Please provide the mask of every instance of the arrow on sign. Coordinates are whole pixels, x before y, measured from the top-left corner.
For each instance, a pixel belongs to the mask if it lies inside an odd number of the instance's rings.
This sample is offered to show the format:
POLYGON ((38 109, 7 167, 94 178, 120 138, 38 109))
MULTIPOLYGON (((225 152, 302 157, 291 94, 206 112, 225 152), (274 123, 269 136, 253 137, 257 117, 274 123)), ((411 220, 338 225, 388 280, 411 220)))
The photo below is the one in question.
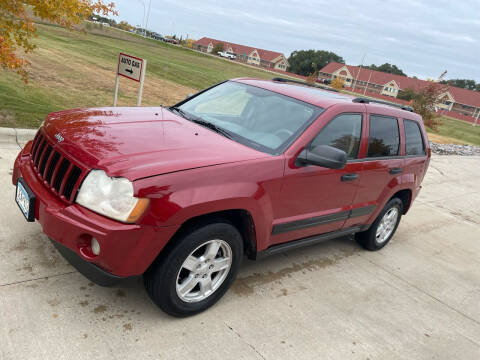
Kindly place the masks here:
POLYGON ((133 74, 133 70, 131 69, 125 69, 125 71, 130 73, 132 75, 133 74))

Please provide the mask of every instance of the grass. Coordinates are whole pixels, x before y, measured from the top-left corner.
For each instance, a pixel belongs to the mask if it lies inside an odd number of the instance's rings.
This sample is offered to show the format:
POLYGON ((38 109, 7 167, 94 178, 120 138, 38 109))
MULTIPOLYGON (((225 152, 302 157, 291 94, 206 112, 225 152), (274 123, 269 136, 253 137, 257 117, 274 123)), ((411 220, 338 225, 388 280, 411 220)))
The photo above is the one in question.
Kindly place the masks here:
MULTIPOLYGON (((56 110, 77 107, 110 106, 112 102, 118 53, 122 51, 148 60, 144 91, 143 105, 173 104, 193 92, 230 78, 241 77, 253 77, 270 79, 276 75, 269 72, 237 64, 204 54, 111 29, 100 30, 96 27, 88 33, 66 30, 52 25, 38 24, 39 37, 35 40, 39 48, 29 58, 32 63, 29 84, 25 85, 16 74, 0 69, 0 126, 37 127, 48 113, 56 110)), ((129 105, 134 106, 136 102, 137 84, 128 80, 120 79, 119 105, 129 105)))
MULTIPOLYGON (((125 52, 148 60, 142 105, 169 105, 183 99, 186 95, 224 80, 237 77, 252 77, 270 79, 275 76, 273 73, 245 66, 180 47, 174 46, 113 29, 99 27, 98 25, 87 24, 84 29, 88 32, 69 31, 59 27, 45 24, 38 24, 39 37, 36 41, 38 48, 29 58, 32 63, 29 84, 25 85, 16 74, 0 69, 0 126, 37 128, 49 112, 70 108, 108 106, 112 105, 118 52, 125 52)), ((427 129, 432 141, 438 142, 480 145, 480 128, 456 119, 444 117, 437 133, 427 129)), ((118 106, 132 106, 136 105, 137 83, 121 78, 118 106)))
POLYGON ((442 125, 438 127, 438 132, 435 132, 427 127, 427 130, 430 140, 434 142, 465 144, 480 146, 480 125, 474 127, 471 123, 449 117, 443 116, 441 120, 442 125))

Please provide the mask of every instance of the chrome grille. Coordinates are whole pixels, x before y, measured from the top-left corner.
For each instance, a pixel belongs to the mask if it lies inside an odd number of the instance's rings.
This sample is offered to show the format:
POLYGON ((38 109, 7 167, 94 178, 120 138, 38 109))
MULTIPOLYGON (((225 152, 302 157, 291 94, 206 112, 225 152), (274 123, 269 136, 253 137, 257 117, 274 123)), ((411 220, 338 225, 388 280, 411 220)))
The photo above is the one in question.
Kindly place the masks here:
POLYGON ((44 184, 49 188, 63 200, 69 203, 73 203, 77 192, 84 175, 84 171, 69 159, 61 154, 53 145, 49 143, 46 137, 39 130, 34 139, 31 150, 31 162, 39 178, 43 180, 44 184))

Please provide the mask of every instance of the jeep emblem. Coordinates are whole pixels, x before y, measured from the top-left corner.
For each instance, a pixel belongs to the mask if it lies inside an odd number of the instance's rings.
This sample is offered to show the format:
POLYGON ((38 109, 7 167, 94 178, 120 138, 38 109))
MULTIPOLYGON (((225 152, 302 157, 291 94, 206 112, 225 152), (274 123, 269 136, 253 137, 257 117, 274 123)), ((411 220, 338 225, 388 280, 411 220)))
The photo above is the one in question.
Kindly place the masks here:
POLYGON ((63 136, 59 133, 55 134, 54 136, 57 140, 59 143, 64 141, 64 140, 63 136))

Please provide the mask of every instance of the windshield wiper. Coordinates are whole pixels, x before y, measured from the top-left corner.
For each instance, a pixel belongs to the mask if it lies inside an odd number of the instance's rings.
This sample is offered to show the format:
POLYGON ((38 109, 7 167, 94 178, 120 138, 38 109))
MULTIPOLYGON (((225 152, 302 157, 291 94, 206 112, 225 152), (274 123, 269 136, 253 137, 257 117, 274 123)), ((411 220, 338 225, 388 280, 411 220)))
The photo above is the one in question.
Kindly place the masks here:
POLYGON ((176 112, 184 118, 195 123, 210 129, 232 140, 232 136, 230 132, 218 126, 199 117, 192 114, 186 112, 178 107, 170 107, 170 109, 176 112))
POLYGON ((210 129, 230 139, 232 139, 232 135, 226 130, 210 122, 206 121, 202 119, 193 119, 190 121, 192 121, 200 125, 210 129))

